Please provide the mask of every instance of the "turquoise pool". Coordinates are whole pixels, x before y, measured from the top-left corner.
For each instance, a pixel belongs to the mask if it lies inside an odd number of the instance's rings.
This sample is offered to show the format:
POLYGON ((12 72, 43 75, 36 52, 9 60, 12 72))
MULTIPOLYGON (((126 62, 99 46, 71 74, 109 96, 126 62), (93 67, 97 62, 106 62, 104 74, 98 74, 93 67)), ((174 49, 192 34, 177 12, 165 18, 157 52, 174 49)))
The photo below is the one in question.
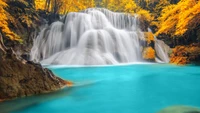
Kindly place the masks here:
POLYGON ((194 66, 179 66, 163 64, 140 64, 134 65, 117 66, 97 67, 79 67, 73 68, 62 66, 49 66, 48 68, 52 70, 56 75, 69 80, 74 81, 75 85, 74 87, 64 89, 60 91, 48 94, 29 97, 18 99, 13 101, 7 102, 0 104, 0 108, 2 112, 23 113, 155 113, 164 108, 169 106, 178 105, 186 105, 200 107, 200 67, 194 66))

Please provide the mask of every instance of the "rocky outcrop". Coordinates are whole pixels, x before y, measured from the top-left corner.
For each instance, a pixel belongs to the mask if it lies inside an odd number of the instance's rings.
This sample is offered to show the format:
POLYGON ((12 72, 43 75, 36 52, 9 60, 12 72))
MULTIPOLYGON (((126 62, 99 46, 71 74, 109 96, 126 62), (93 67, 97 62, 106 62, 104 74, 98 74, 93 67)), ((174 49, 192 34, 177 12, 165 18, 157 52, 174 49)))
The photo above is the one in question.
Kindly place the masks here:
POLYGON ((24 59, 17 57, 17 56, 12 49, 13 48, 6 48, 3 43, 2 38, 0 35, 0 101, 10 99, 14 99, 12 98, 27 96, 36 94, 45 93, 57 90, 67 85, 68 83, 71 84, 71 83, 61 79, 61 78, 56 77, 51 71, 47 69, 43 69, 41 65, 40 64, 36 64, 32 62, 24 60, 24 59))
POLYGON ((18 97, 26 96, 54 91, 66 86, 66 84, 71 85, 71 82, 68 82, 57 77, 50 71, 47 69, 43 69, 40 64, 36 64, 32 62, 24 60, 23 58, 29 59, 28 54, 32 45, 32 40, 40 29, 37 27, 47 23, 46 22, 42 15, 48 15, 45 13, 40 15, 40 12, 36 11, 32 0, 24 1, 26 0, 7 0, 6 3, 9 6, 5 8, 8 19, 7 22, 10 29, 20 37, 20 40, 11 40, 0 28, 0 35, 2 33, 4 39, 4 43, 1 36, 0 37, 0 101, 4 100, 11 99, 18 97), (19 56, 22 55, 23 59, 19 56))

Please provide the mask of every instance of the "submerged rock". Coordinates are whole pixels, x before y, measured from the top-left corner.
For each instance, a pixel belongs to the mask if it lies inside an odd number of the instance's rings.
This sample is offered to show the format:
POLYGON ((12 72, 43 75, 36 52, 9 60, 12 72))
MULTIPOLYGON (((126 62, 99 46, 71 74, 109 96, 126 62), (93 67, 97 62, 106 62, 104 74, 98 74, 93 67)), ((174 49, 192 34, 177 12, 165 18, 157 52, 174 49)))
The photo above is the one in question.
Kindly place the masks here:
POLYGON ((200 109, 194 107, 186 106, 172 106, 170 107, 164 108, 164 109, 158 112, 159 113, 200 113, 200 109))
POLYGON ((65 86, 70 84, 71 86, 71 82, 68 82, 60 78, 55 76, 51 71, 47 69, 43 69, 41 65, 40 64, 36 64, 32 62, 24 60, 24 59, 17 57, 17 56, 12 49, 7 49, 3 44, 2 37, 0 36, 0 86, 0 101, 1 101, 9 99, 14 99, 12 98, 27 96, 35 94, 45 93, 57 90, 65 86))

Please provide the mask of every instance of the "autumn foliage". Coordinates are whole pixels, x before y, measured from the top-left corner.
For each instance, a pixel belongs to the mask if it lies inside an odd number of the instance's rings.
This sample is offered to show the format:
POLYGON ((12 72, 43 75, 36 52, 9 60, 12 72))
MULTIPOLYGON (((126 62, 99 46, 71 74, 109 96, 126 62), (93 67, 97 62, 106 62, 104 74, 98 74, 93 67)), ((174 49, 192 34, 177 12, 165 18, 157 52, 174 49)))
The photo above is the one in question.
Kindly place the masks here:
POLYGON ((184 56, 185 51, 188 54, 198 53, 199 49, 198 50, 199 46, 189 46, 191 44, 200 42, 200 0, 31 0, 35 2, 33 9, 33 13, 26 13, 28 12, 32 12, 32 10, 26 10, 30 7, 28 6, 22 9, 18 8, 12 11, 13 12, 20 10, 24 10, 25 14, 20 12, 15 14, 15 16, 11 15, 9 11, 8 13, 10 7, 7 3, 10 1, 29 3, 25 0, 0 0, 0 32, 5 36, 13 40, 21 40, 18 35, 24 34, 12 30, 18 28, 22 26, 27 29, 31 29, 35 26, 33 20, 39 20, 39 10, 41 10, 47 14, 66 14, 70 12, 76 12, 84 10, 88 8, 98 7, 105 8, 115 12, 121 12, 128 13, 132 15, 137 14, 140 19, 140 26, 146 38, 147 46, 144 50, 143 55, 144 59, 150 60, 155 59, 155 52, 153 48, 154 34, 148 32, 147 28, 151 27, 153 31, 156 35, 167 43, 172 47, 177 46, 177 48, 175 48, 171 58, 171 62, 182 63, 180 64, 188 63, 193 57, 184 56), (20 17, 16 19, 21 23, 16 25, 15 18, 20 17), (187 46, 181 46, 186 44, 187 46), (181 51, 180 55, 178 51, 181 51))
POLYGON ((155 59, 155 51, 152 47, 148 47, 144 49, 143 54, 143 58, 147 60, 150 60, 151 61, 155 59))
POLYGON ((198 14, 200 13, 200 4, 199 0, 181 0, 178 4, 174 5, 170 5, 166 7, 162 10, 161 17, 159 19, 159 29, 156 34, 158 35, 161 34, 168 34, 172 36, 180 36, 184 34, 189 28, 188 27, 189 22, 198 14))
POLYGON ((35 0, 35 5, 36 9, 46 10, 50 12, 60 13, 61 14, 65 14, 69 12, 77 12, 88 8, 95 7, 95 3, 94 0, 35 0))
POLYGON ((194 44, 191 44, 187 46, 178 46, 173 49, 173 53, 171 54, 170 63, 178 64, 182 65, 187 64, 191 62, 200 62, 200 43, 195 43, 197 44, 192 43, 194 44))
POLYGON ((149 11, 143 9, 134 2, 134 0, 102 0, 101 2, 97 0, 55 0, 57 5, 56 6, 54 0, 35 0, 35 4, 36 9, 40 9, 49 11, 53 12, 56 7, 60 7, 56 10, 59 11, 56 13, 65 14, 69 12, 76 12, 89 8, 97 7, 101 7, 106 8, 112 11, 119 12, 123 12, 131 14, 135 14, 136 13, 140 16, 144 17, 147 20, 151 21, 154 19, 152 15, 151 15, 149 11))
POLYGON ((101 8, 102 7, 106 8, 112 11, 119 12, 123 12, 131 14, 138 14, 141 18, 145 18, 146 21, 147 19, 150 23, 154 18, 152 14, 151 16, 151 13, 149 11, 142 8, 133 0, 102 0, 101 4, 101 8))
POLYGON ((20 40, 20 37, 12 31, 10 29, 8 23, 9 18, 8 17, 10 16, 6 10, 4 9, 10 7, 6 4, 5 0, 0 0, 0 16, 1 14, 0 21, 0 31, 4 33, 5 35, 6 36, 10 38, 12 40, 20 40))
POLYGON ((37 10, 42 9, 40 10, 45 10, 45 2, 46 4, 45 0, 35 0, 35 7, 37 10))
POLYGON ((154 34, 151 32, 144 32, 145 39, 148 44, 151 44, 149 43, 154 42, 154 34))

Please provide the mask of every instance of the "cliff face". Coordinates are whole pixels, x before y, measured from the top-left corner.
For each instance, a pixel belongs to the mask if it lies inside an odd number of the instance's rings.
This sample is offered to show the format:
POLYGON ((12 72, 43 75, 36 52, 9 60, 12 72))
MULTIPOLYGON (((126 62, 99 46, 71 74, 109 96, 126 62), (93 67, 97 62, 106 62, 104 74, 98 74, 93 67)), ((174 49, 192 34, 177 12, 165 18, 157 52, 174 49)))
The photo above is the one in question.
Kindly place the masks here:
POLYGON ((55 76, 51 71, 47 69, 43 69, 41 65, 30 62, 18 57, 17 56, 11 48, 8 49, 4 46, 1 35, 0 38, 0 86, 0 101, 10 99, 14 99, 12 98, 27 96, 35 94, 45 93, 57 90, 65 86, 66 86, 67 82, 64 80, 55 76))

